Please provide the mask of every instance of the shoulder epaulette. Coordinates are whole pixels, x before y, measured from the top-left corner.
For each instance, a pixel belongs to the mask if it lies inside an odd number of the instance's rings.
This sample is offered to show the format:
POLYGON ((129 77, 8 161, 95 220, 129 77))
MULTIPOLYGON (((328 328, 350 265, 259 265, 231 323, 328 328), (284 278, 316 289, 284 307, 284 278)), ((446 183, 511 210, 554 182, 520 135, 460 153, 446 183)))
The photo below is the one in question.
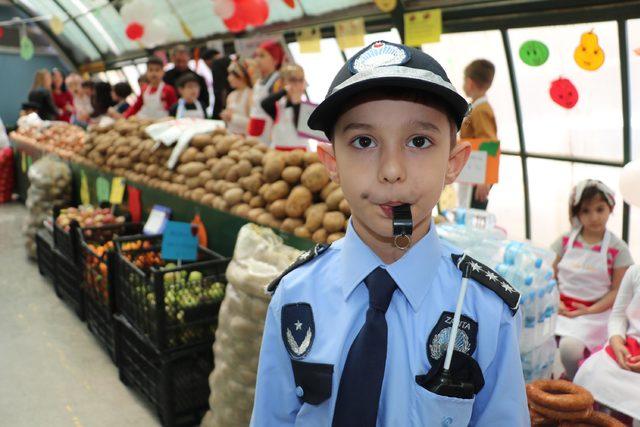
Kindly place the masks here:
POLYGON ((273 294, 277 288, 282 278, 292 271, 301 266, 307 263, 320 255, 326 251, 330 246, 329 244, 318 244, 313 248, 304 252, 287 268, 275 279, 267 286, 267 292, 273 294))
POLYGON ((479 262, 466 254, 452 254, 451 256, 454 263, 461 272, 467 277, 472 279, 491 290, 499 296, 510 309, 514 316, 519 308, 520 297, 520 293, 515 289, 503 278, 497 273, 485 265, 479 262))

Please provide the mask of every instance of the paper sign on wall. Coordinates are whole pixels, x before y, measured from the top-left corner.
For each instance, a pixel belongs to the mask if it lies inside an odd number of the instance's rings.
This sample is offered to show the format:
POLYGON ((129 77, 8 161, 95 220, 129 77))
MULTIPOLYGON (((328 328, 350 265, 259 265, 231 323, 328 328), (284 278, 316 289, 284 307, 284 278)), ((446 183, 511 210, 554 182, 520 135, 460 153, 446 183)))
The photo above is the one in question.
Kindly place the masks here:
POLYGON ((498 182, 499 178, 499 169, 500 147, 499 141, 491 141, 483 139, 464 139, 471 144, 472 151, 469 160, 457 180, 457 182, 473 184, 494 184, 498 182))
POLYGON ((121 205, 124 197, 125 187, 125 179, 121 177, 114 177, 112 180, 110 198, 109 200, 112 205, 121 205))
POLYGON ((354 19, 340 21, 335 23, 335 35, 337 43, 342 50, 349 48, 363 47, 365 43, 364 39, 365 31, 365 27, 364 18, 356 18, 354 19))
POLYGON ((309 127, 307 123, 310 116, 316 107, 317 105, 312 103, 306 102, 302 102, 300 105, 297 128, 299 135, 303 137, 310 138, 314 139, 319 141, 328 142, 326 136, 323 131, 314 130, 309 127))
POLYGON ((81 171, 80 194, 81 205, 90 205, 91 202, 90 197, 89 187, 87 177, 84 171, 81 171))
POLYGON ((142 210, 141 195, 140 190, 128 184, 127 188, 128 192, 128 201, 129 211, 131 215, 131 220, 134 222, 140 222, 142 218, 142 210))
POLYGON ((296 36, 299 46, 300 53, 317 53, 321 52, 321 33, 320 26, 310 26, 312 27, 307 27, 296 30, 296 36))
POLYGON ((162 234, 165 228, 171 213, 171 209, 165 206, 159 205, 154 205, 151 211, 143 229, 143 233, 146 235, 155 235, 162 234))
POLYGON ((104 202, 108 202, 110 197, 110 186, 109 182, 106 178, 102 177, 98 177, 96 180, 96 194, 98 203, 104 202))
POLYGON ((439 42, 442 31, 442 17, 440 9, 432 9, 406 13, 404 15, 405 37, 405 44, 411 46, 419 47, 425 43, 439 42))
POLYGON ((173 221, 168 221, 164 230, 163 235, 161 253, 163 259, 189 261, 197 260, 198 239, 197 236, 197 228, 190 223, 173 221))

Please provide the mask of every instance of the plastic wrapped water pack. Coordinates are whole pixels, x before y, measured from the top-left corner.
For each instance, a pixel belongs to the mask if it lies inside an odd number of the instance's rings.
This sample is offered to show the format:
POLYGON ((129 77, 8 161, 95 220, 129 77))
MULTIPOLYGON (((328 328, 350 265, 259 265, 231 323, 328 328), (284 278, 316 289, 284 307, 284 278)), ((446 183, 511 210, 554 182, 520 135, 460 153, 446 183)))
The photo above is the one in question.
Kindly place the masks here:
POLYGON ((69 166, 64 162, 51 156, 46 156, 33 163, 28 172, 30 184, 27 194, 26 206, 28 210, 28 215, 25 220, 23 230, 26 237, 26 248, 29 257, 35 258, 36 252, 35 236, 38 230, 44 227, 44 220, 51 217, 54 206, 62 206, 69 203, 71 199, 71 185, 72 175, 69 166))
POLYGON ((258 361, 265 319, 270 297, 265 291, 265 287, 300 255, 300 251, 284 245, 282 240, 270 229, 247 223, 239 232, 233 256, 226 273, 228 283, 225 296, 220 310, 215 342, 213 346, 215 367, 209 379, 211 391, 210 400, 210 408, 202 422, 202 427, 246 427, 249 423, 253 405, 258 361))

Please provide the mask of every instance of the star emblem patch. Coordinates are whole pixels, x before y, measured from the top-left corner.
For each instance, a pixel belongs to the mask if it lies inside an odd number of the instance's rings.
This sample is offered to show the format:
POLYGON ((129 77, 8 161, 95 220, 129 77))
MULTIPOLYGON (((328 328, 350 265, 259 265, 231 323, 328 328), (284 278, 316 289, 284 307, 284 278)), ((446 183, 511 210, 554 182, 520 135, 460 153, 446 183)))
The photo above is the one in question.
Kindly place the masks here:
POLYGON ((315 327, 312 309, 308 303, 294 303, 283 305, 281 313, 281 332, 284 345, 291 358, 295 360, 299 360, 305 357, 311 349, 315 336, 315 327))

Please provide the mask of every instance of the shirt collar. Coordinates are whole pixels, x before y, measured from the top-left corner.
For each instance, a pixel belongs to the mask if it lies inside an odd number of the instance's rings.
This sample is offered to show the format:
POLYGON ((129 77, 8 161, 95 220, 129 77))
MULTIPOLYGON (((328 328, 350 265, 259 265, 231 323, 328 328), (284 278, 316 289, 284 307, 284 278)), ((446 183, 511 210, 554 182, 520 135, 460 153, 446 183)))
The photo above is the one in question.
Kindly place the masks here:
POLYGON ((432 220, 430 230, 421 240, 417 242, 397 261, 389 265, 385 264, 358 236, 350 221, 343 241, 342 252, 341 275, 343 296, 346 300, 357 286, 364 280, 369 273, 379 266, 385 267, 411 305, 414 311, 418 311, 437 273, 441 256, 441 249, 435 225, 432 220))
POLYGON ((472 108, 474 108, 484 103, 488 103, 488 99, 486 95, 479 98, 472 102, 472 108))

